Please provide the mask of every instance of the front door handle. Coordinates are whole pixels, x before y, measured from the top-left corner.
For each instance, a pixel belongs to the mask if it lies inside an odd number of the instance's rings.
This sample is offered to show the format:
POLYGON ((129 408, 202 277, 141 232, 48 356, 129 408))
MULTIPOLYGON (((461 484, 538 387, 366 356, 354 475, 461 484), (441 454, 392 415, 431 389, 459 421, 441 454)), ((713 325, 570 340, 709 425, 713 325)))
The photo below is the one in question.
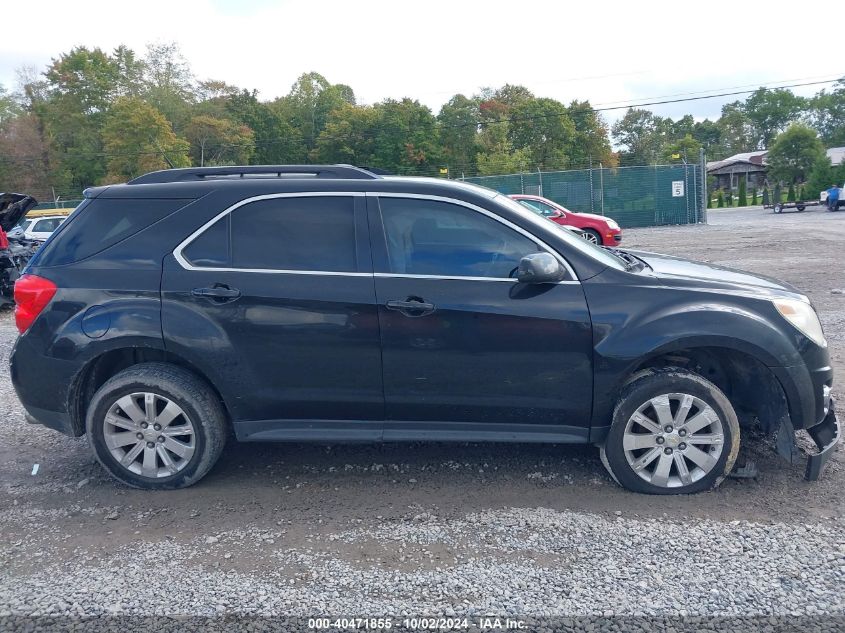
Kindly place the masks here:
POLYGON ((390 310, 398 311, 404 315, 410 317, 421 317, 433 313, 436 309, 434 304, 429 303, 418 297, 409 297, 405 300, 388 300, 385 305, 390 310))
POLYGON ((219 303, 223 303, 233 301, 237 299, 241 296, 241 292, 237 289, 232 288, 224 284, 216 284, 212 287, 199 288, 195 288, 190 292, 193 296, 206 298, 219 303))

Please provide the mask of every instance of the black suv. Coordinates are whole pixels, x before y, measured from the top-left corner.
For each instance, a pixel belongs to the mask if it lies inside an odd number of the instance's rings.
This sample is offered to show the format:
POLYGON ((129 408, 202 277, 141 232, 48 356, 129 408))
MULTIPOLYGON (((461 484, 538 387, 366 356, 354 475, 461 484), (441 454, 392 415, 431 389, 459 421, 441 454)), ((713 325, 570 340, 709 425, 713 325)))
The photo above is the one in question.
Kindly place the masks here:
POLYGON ((98 460, 121 482, 143 488, 177 488, 198 482, 216 462, 231 428, 241 441, 469 441, 587 443, 599 446, 606 468, 625 488, 648 493, 691 493, 716 486, 736 464, 742 426, 756 424, 775 437, 780 454, 795 459, 794 430, 806 429, 820 449, 808 458, 807 478, 816 478, 840 437, 831 397, 832 370, 821 325, 806 295, 778 281, 674 257, 593 246, 490 189, 446 180, 381 176, 348 165, 181 169, 150 173, 122 185, 95 188, 35 255, 16 287, 18 339, 10 361, 13 382, 31 420, 75 437, 86 433, 98 460))

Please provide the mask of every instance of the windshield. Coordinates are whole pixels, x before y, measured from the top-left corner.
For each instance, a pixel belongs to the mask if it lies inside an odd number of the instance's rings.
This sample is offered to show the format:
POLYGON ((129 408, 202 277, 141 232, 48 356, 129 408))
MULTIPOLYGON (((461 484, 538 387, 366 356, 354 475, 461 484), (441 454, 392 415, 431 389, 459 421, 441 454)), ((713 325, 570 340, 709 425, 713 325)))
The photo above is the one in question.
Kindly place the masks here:
POLYGON ((611 252, 587 241, 570 231, 531 211, 511 198, 500 194, 493 199, 521 214, 525 218, 539 227, 546 228, 551 224, 560 231, 560 236, 569 246, 606 265, 621 270, 626 270, 626 264, 611 252))

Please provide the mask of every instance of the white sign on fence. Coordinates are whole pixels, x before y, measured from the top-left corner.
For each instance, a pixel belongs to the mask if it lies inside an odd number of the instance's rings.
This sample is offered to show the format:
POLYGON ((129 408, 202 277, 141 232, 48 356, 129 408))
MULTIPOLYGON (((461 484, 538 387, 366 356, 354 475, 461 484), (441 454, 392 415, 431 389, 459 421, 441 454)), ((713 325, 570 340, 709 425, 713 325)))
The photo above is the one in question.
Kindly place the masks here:
POLYGON ((672 181, 672 197, 684 197, 684 181, 672 181))

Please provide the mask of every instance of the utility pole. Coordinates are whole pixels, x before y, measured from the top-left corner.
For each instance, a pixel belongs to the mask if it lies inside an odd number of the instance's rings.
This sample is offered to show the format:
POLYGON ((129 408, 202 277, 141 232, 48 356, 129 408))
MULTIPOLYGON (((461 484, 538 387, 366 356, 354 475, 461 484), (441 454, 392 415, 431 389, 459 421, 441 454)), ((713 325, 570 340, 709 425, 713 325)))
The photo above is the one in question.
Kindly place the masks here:
POLYGON ((701 191, 701 200, 702 210, 701 215, 704 224, 708 224, 707 205, 708 197, 706 175, 706 160, 704 148, 700 147, 699 158, 702 182, 701 191))
POLYGON ((605 213, 604 200, 603 177, 603 165, 604 164, 600 163, 600 191, 601 209, 601 213, 604 217, 605 213))

